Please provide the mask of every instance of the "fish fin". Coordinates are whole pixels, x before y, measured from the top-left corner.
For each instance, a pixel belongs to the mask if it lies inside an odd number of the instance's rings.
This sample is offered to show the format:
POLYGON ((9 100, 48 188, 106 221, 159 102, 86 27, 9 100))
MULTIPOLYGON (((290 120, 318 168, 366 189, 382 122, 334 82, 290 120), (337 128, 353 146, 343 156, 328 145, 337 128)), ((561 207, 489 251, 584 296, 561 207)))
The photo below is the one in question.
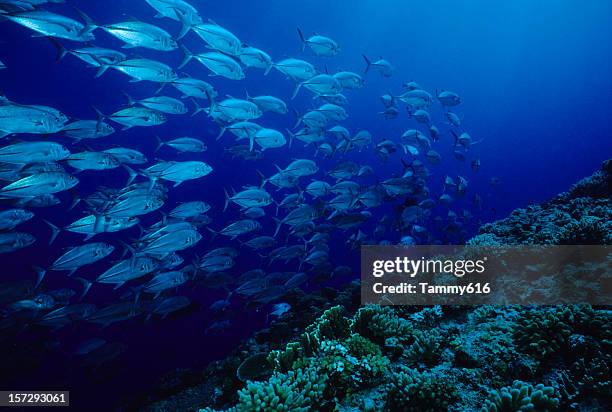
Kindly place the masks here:
POLYGON ((292 147, 292 143, 294 139, 295 135, 288 129, 286 129, 287 132, 289 136, 289 143, 288 147, 290 148, 292 147))
POLYGON ((127 92, 123 91, 122 92, 122 93, 125 97, 128 103, 128 106, 133 106, 137 103, 127 92))
POLYGON ((264 76, 267 76, 272 68, 273 66, 273 64, 271 64, 265 69, 264 74, 264 76))
POLYGON ((218 232, 217 232, 212 229, 208 227, 205 228, 210 232, 211 232, 212 236, 211 241, 215 239, 218 234, 218 232))
POLYGON ((120 130, 125 131, 130 129, 134 126, 130 125, 126 125, 120 130))
POLYGON ((140 47, 139 45, 129 44, 125 44, 120 47, 123 49, 131 49, 140 47))
POLYGON ((230 199, 230 197, 226 189, 224 188, 223 187, 225 197, 224 208, 223 207, 223 212, 225 212, 228 206, 230 199))
POLYGON ((173 186, 173 188, 179 187, 178 186, 182 183, 184 182, 182 181, 177 181, 179 182, 175 182, 173 186))
POLYGON ((86 235, 84 239, 85 242, 89 240, 95 236, 97 234, 95 233, 90 233, 86 234, 86 235))
POLYGON ((36 271, 37 275, 37 279, 35 284, 34 289, 37 289, 40 285, 45 276, 46 272, 46 270, 40 267, 36 266, 35 266, 32 268, 36 271))
POLYGON ((98 27, 99 27, 88 15, 81 10, 76 7, 73 7, 75 11, 83 21, 85 23, 85 27, 82 29, 81 34, 89 33, 98 27))
POLYGON ((273 217, 271 218, 275 221, 276 227, 275 231, 272 237, 275 239, 279 231, 282 224, 282 221, 279 219, 275 217, 273 217))
POLYGON ((107 65, 100 65, 100 66, 94 77, 97 78, 101 77, 107 70, 110 66, 110 65, 105 64, 107 65))
POLYGON ((205 112, 205 108, 201 107, 195 99, 191 99, 194 105, 194 111, 191 115, 192 117, 196 115, 201 112, 205 112))
POLYGON ((124 168, 128 173, 128 179, 126 183, 126 186, 129 186, 134 180, 138 175, 138 173, 128 166, 124 164, 125 165, 122 165, 124 168))
POLYGON ((50 228, 52 232, 50 238, 48 245, 49 243, 50 246, 59 234, 61 230, 56 226, 47 220, 44 220, 44 221, 50 228))
POLYGON ((371 66, 371 62, 368 57, 364 54, 362 54, 362 56, 366 63, 366 67, 364 71, 364 73, 368 73, 369 70, 371 66))
POLYGON ((75 277, 74 279, 82 283, 83 287, 83 291, 81 293, 79 297, 79 300, 82 300, 88 292, 90 289, 92 285, 92 282, 86 279, 79 277, 75 277))
POLYGON ((125 282, 121 282, 116 284, 115 285, 113 288, 113 290, 117 290, 119 288, 124 285, 125 282))
POLYGON ((306 40, 300 28, 298 27, 297 26, 297 31, 301 41, 301 52, 304 52, 306 43, 306 40))
POLYGON ((155 135, 155 137, 157 144, 155 151, 156 152, 160 150, 160 149, 165 143, 160 139, 158 135, 155 135))
POLYGON ((304 82, 301 82, 297 84, 293 92, 291 99, 293 100, 297 95, 301 87, 304 82))
POLYGON ((180 20, 181 24, 181 28, 177 36, 177 40, 179 40, 183 38, 189 31, 192 27, 190 23, 183 14, 177 11, 176 10, 176 15, 179 20, 180 20))
POLYGON ((192 52, 185 46, 185 45, 181 44, 179 46, 183 54, 183 58, 181 63, 178 67, 178 69, 180 69, 184 67, 194 56, 192 52))
POLYGON ((58 54, 57 52, 56 62, 59 62, 68 52, 68 50, 56 39, 52 37, 48 37, 48 39, 53 45, 57 50, 58 54))

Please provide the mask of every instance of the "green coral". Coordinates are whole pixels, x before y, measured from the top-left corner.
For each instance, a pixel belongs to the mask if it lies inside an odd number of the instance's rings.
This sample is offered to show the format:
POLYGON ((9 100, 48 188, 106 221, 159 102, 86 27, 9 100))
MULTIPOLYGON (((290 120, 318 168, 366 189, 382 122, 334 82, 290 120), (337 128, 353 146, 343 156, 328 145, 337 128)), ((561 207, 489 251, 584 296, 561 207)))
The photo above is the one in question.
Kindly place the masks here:
POLYGON ((556 354, 568 350, 568 339, 573 334, 580 334, 594 336, 606 341, 611 339, 611 321, 608 313, 594 310, 590 305, 568 305, 541 309, 535 309, 525 312, 517 321, 514 331, 514 339, 520 350, 533 356, 537 359, 545 360, 556 354))
POLYGON ((545 412, 558 410, 560 400, 554 389, 538 383, 534 388, 531 384, 516 380, 511 387, 504 387, 497 391, 491 391, 481 411, 486 412, 545 412))
POLYGON ((434 366, 439 362, 442 352, 442 344, 443 338, 439 331, 435 329, 433 329, 426 331, 419 331, 414 334, 415 341, 408 347, 406 355, 412 362, 421 362, 428 366, 434 366))
POLYGON ((420 412, 440 412, 447 411, 450 404, 457 400, 458 395, 455 383, 447 377, 443 375, 432 373, 420 372, 410 369, 405 369, 393 375, 387 387, 387 397, 385 405, 385 410, 391 411, 420 412))
POLYGON ((380 345, 384 345, 386 338, 395 337, 402 341, 411 338, 413 329, 411 323, 405 319, 399 317, 391 308, 387 307, 372 305, 368 305, 359 309, 355 315, 351 324, 351 330, 363 336, 380 345))
POLYGON ((238 392, 238 403, 236 407, 236 411, 269 412, 281 412, 288 411, 305 412, 316 408, 322 402, 326 379, 325 375, 320 374, 314 369, 299 369, 285 374, 276 373, 267 382, 255 382, 249 381, 246 386, 238 392))
POLYGON ((349 336, 350 330, 350 325, 349 320, 342 315, 342 306, 334 306, 324 312, 322 316, 309 326, 305 330, 300 336, 298 342, 292 342, 287 345, 284 351, 272 351, 268 358, 269 362, 274 366, 275 370, 282 371, 287 371, 291 369, 295 361, 301 357, 306 356, 312 356, 318 352, 322 341, 328 339, 343 339, 349 336))

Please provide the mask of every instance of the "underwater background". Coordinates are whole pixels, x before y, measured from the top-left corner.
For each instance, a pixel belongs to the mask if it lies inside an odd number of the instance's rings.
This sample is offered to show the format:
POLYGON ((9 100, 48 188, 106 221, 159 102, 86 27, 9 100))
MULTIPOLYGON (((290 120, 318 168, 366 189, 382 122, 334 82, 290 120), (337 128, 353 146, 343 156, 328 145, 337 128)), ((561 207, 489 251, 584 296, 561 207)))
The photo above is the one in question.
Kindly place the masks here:
MULTIPOLYGON (((259 171, 268 178, 296 158, 316 160, 320 179, 340 161, 348 160, 373 167, 373 174, 358 181, 363 188, 404 173, 402 148, 383 162, 373 146, 384 139, 398 140, 404 130, 420 127, 400 103, 398 118, 385 119, 380 96, 401 94, 403 82, 414 81, 435 96, 442 90, 451 90, 461 96, 461 104, 453 108, 461 117, 460 131, 468 131, 475 143, 464 162, 453 157, 456 144, 437 98, 428 110, 441 135, 432 145, 441 155, 440 164, 428 164, 427 185, 434 200, 444 193, 444 176, 464 176, 469 182, 467 196, 456 199, 450 208, 458 214, 470 211, 459 232, 448 233, 431 219, 422 223, 428 233, 418 243, 462 243, 476 235, 481 225, 505 217, 515 209, 549 199, 600 167, 612 154, 612 3, 606 1, 418 2, 390 1, 211 1, 190 0, 205 21, 209 19, 233 32, 242 42, 265 50, 275 62, 291 56, 309 61, 322 73, 349 70, 364 77, 364 87, 346 92, 348 117, 339 123, 353 133, 367 128, 374 142, 363 149, 337 153, 328 158, 315 154, 315 146, 296 141, 281 148, 264 150, 263 159, 249 160, 231 156, 226 150, 236 142, 228 131, 218 141, 219 127, 205 112, 191 116, 194 106, 190 98, 184 100, 191 113, 168 116, 168 122, 152 127, 135 127, 125 130, 115 124, 115 134, 83 143, 58 134, 35 138, 30 135, 3 137, 0 146, 21 139, 58 141, 74 152, 123 146, 141 151, 152 165, 156 160, 202 160, 214 169, 208 176, 171 187, 163 211, 168 212, 180 202, 201 200, 211 204, 208 227, 218 231, 241 216, 233 203, 224 211, 224 189, 260 184, 259 171), (335 57, 321 57, 302 49, 297 26, 307 35, 319 33, 334 39, 342 48, 335 57), (164 141, 187 135, 200 139, 208 146, 203 153, 179 153, 168 147, 157 148, 156 135, 164 141), (386 78, 371 68, 366 74, 363 54, 374 60, 380 56, 392 62, 394 74, 386 78), (481 168, 474 173, 470 161, 480 159, 481 168), (481 197, 482 207, 474 206, 473 195, 481 197)), ((269 324, 273 305, 285 301, 282 297, 264 304, 250 302, 248 298, 232 295, 229 306, 219 313, 208 308, 239 285, 211 288, 205 279, 194 279, 164 293, 189 297, 191 306, 165 318, 136 316, 105 327, 81 319, 57 330, 34 325, 36 321, 3 323, 0 341, 1 356, 0 389, 69 390, 75 410, 113 410, 147 396, 162 375, 176 369, 201 367, 228 356, 239 344, 269 324), (115 345, 92 362, 74 352, 84 340, 98 337, 115 345)), ((0 71, 0 90, 11 102, 52 106, 74 119, 96 119, 94 108, 107 115, 127 105, 124 92, 137 99, 155 95, 160 84, 134 81, 113 69, 96 79, 96 69, 69 55, 57 61, 57 49, 50 41, 4 18, 0 23, 0 59, 7 67, 0 71)), ((218 92, 218 98, 269 95, 283 99, 291 109, 285 114, 265 113, 260 122, 282 132, 295 129, 294 109, 301 115, 321 104, 305 89, 292 99, 295 83, 277 70, 246 69, 243 81, 209 76, 209 71, 195 60, 178 70, 183 58, 180 49, 164 52, 142 48, 121 49, 122 42, 99 29, 92 44, 163 62, 181 73, 210 82, 218 92)), ((38 239, 32 246, 0 255, 0 281, 36 282, 34 266, 48 268, 64 249, 84 243, 82 234, 62 232, 51 246, 47 245, 51 232, 44 219, 62 228, 87 213, 83 201, 70 211, 71 193, 60 193, 61 205, 35 209, 35 217, 18 227, 38 239)), ((334 230, 328 243, 330 271, 342 265, 352 270, 337 277, 314 276, 300 288, 313 293, 324 285, 338 290, 359 277, 359 249, 346 241, 360 231, 366 236, 362 243, 397 242, 407 233, 390 225, 380 238, 372 234, 385 215, 394 222, 405 199, 401 195, 370 209, 371 217, 359 226, 334 230)), ((156 11, 143 0, 116 0, 109 2, 66 0, 65 4, 44 4, 39 7, 80 20, 72 5, 101 25, 138 18, 177 35, 180 22, 155 18, 156 11)), ((235 240, 212 234, 202 226, 199 244, 180 253, 186 264, 214 247, 232 246, 240 252, 227 273, 235 279, 248 270, 299 272, 304 269, 297 260, 269 265, 266 259, 235 240)), ((86 198, 101 186, 124 188, 128 175, 122 167, 100 171, 81 171, 73 195, 86 198)), ((78 270, 78 276, 92 280, 122 257, 122 242, 132 243, 140 236, 136 227, 124 231, 97 235, 94 239, 115 245, 111 257, 78 270)), ((84 300, 101 307, 121 300, 133 284, 114 291, 111 285, 94 284, 84 300)), ((80 293, 82 285, 62 272, 47 272, 42 291, 70 288, 80 293)), ((179 41, 193 52, 207 51, 202 40, 192 31, 179 41)), ((260 234, 273 235, 275 206, 268 206, 260 234)), ((158 211, 140 217, 145 228, 162 219, 158 211)), ((267 186, 277 202, 289 192, 267 186)), ((182 94, 168 85, 159 93, 179 98, 182 94)), ((446 216, 448 207, 436 204, 432 216, 446 216)), ((59 39, 65 48, 84 45, 59 39)), ((31 290, 15 300, 32 296, 31 290)), ((209 107, 205 99, 197 104, 209 107)))

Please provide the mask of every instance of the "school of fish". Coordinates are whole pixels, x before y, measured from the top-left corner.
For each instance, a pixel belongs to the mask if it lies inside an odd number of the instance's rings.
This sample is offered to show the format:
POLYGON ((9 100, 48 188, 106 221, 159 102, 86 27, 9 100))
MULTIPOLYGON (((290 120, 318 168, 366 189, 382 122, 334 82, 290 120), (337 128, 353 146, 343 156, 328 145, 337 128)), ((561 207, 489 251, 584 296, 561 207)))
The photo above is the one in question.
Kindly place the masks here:
MULTIPOLYGON (((222 27, 184 0, 141 0, 151 7, 150 15, 101 24, 77 9, 75 18, 44 9, 46 3, 64 3, 60 0, 0 0, 1 24, 19 24, 56 48, 59 60, 77 58, 103 83, 108 70, 121 72, 129 82, 154 82, 160 86, 157 94, 137 99, 126 94, 126 105, 106 114, 94 107, 89 119, 76 119, 56 108, 2 96, 0 102, 0 247, 2 256, 23 248, 45 248, 70 231, 84 236, 49 262, 35 262, 37 277, 33 287, 23 289, 18 282, 3 285, 1 329, 30 323, 55 329, 81 322, 109 325, 138 317, 166 316, 188 307, 192 300, 179 294, 186 283, 227 290, 227 297, 211 304, 207 334, 231 327, 231 320, 222 313, 237 302, 270 309, 270 316, 282 316, 292 308, 282 300, 288 291, 314 283, 318 279, 352 275, 351 266, 332 264, 330 238, 338 233, 351 249, 364 244, 402 244, 445 243, 448 239, 433 236, 431 228, 459 238, 472 214, 467 210, 453 210, 453 201, 471 191, 466 176, 437 176, 428 169, 446 161, 468 161, 477 173, 481 160, 472 156, 471 147, 478 143, 465 130, 456 109, 463 99, 450 90, 425 91, 417 82, 404 82, 402 90, 381 96, 380 121, 398 118, 408 125, 404 134, 382 138, 365 129, 350 130, 341 125, 347 119, 350 96, 366 86, 367 76, 395 77, 395 69, 388 59, 364 56, 365 70, 330 72, 307 61, 309 55, 330 59, 343 51, 331 37, 296 30, 302 54, 278 60, 254 46, 257 39, 240 39, 228 28, 222 27), (131 128, 154 128, 175 116, 203 124, 204 115, 218 126, 218 134, 203 137, 183 136, 162 139, 151 133, 158 150, 154 161, 133 146, 91 149, 103 145, 106 137, 131 128), (230 182, 218 192, 202 189, 202 199, 177 199, 172 192, 179 185, 206 185, 223 159, 207 157, 210 146, 222 146, 229 157, 243 159, 252 184, 234 189, 230 182), (269 95, 231 97, 214 87, 217 76, 242 82, 251 70, 277 71, 287 78, 288 92, 284 99, 269 95), (125 171, 126 184, 114 187, 80 187, 80 173, 99 174, 117 168, 125 171), (287 160, 268 176, 260 172, 267 151, 283 151, 287 160), (20 224, 36 218, 51 228, 48 240, 19 230, 20 224), (68 226, 37 216, 39 209, 59 206, 72 219, 68 226), (87 303, 92 289, 115 289, 114 299, 101 306, 87 303), (218 221, 209 218, 210 196, 224 196, 223 216, 237 216, 218 221), (67 276, 80 287, 50 290, 44 286, 48 276, 67 276), (238 274, 234 269, 244 250, 253 250, 262 260, 240 263, 253 268, 238 274), (123 42, 121 51, 95 46, 96 38, 109 35, 123 42), (295 127, 290 130, 275 130, 273 116, 295 116, 295 127), (302 94, 312 95, 313 108, 294 108, 293 99, 302 94), (183 73, 198 64, 211 73, 207 81, 183 73), (174 34, 156 26, 153 17, 177 21, 174 34), (182 53, 183 60, 176 68, 163 62, 165 52, 182 53), (392 202, 396 212, 374 220, 372 211, 392 202), (398 166, 394 174, 382 176, 376 168, 393 160, 398 166), (193 51, 181 42, 186 35, 201 39, 201 48, 193 51), (442 159, 436 145, 451 144, 455 159, 442 159), (137 56, 139 47, 159 52, 160 61, 137 56), (445 118, 434 120, 429 109, 434 105, 442 106, 445 118), (371 153, 370 162, 351 160, 354 153, 371 153), (87 267, 104 262, 106 270, 93 274, 87 267), (144 215, 155 216, 155 223, 143 227, 144 215), (285 270, 269 272, 271 262, 285 270), (322 168, 322 162, 332 162, 332 167, 322 168), (447 215, 433 212, 441 206, 447 215), (375 229, 362 229, 368 221, 375 229)), ((87 354, 111 344, 96 338, 83 342, 78 354, 87 354)), ((481 207, 482 198, 470 193, 474 207, 481 207)))

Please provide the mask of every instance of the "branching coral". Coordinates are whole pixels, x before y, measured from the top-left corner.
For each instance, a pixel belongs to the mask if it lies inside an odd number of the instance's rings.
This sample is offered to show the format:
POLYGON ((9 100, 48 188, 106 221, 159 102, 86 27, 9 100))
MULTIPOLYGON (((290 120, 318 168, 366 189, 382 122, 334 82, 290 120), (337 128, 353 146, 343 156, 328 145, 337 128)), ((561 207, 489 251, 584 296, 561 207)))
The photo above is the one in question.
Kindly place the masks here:
POLYGON ((483 412, 546 412, 558 410, 559 402, 559 397, 555 392, 554 388, 539 384, 534 387, 530 384, 516 380, 511 387, 504 387, 497 391, 491 391, 488 399, 482 409, 483 412))
POLYGON ((458 395, 455 383, 450 380, 445 376, 432 373, 423 373, 410 369, 405 369, 392 376, 391 380, 387 386, 387 397, 385 409, 389 411, 422 412, 438 412, 447 411, 449 404, 456 400, 458 395))
POLYGON ((409 321, 399 317, 391 308, 387 307, 373 305, 369 305, 359 309, 355 315, 351 324, 351 330, 363 336, 380 345, 384 345, 386 338, 395 337, 401 341, 405 341, 410 339, 412 335, 412 327, 409 321))

